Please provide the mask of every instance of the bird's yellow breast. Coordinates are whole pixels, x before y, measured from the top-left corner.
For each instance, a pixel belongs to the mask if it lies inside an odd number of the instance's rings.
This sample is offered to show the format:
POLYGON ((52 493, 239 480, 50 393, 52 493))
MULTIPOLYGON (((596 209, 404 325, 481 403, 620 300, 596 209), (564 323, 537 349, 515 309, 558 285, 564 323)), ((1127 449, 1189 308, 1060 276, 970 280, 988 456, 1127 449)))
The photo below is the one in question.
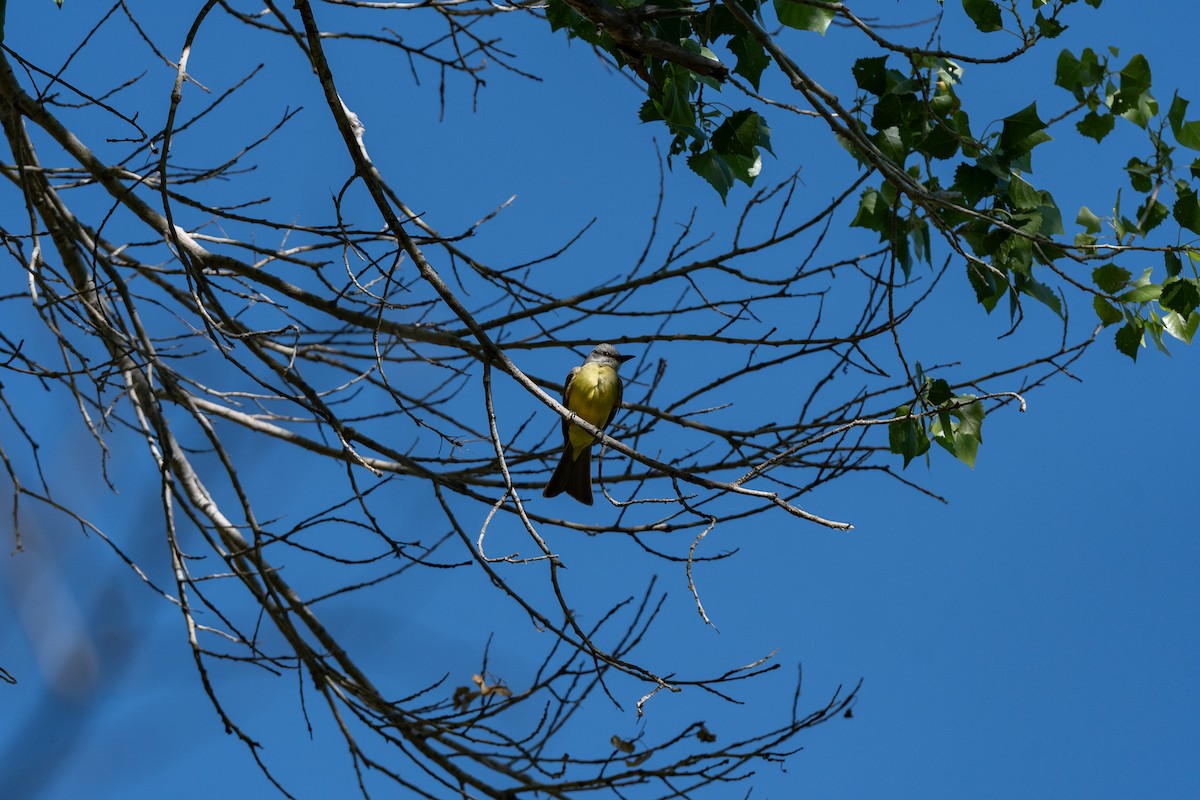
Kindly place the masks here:
MULTIPOLYGON (((608 366, 591 363, 585 363, 579 370, 571 381, 566 405, 571 410, 590 423, 598 427, 604 425, 608 419, 618 392, 619 380, 616 370, 608 366)), ((589 446, 594 440, 591 436, 576 426, 571 426, 569 435, 572 445, 578 448, 589 446)))

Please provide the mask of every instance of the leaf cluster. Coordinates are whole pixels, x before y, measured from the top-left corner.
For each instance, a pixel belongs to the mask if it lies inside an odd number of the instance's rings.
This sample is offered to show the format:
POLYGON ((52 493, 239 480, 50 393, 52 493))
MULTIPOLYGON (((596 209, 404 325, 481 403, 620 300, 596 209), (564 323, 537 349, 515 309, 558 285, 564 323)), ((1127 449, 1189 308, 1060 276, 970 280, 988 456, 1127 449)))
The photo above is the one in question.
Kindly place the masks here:
POLYGON ((898 407, 888 429, 890 452, 902 456, 906 468, 913 459, 927 454, 933 442, 970 467, 974 467, 978 448, 982 441, 981 428, 985 413, 984 405, 975 394, 955 394, 947 380, 926 375, 918 362, 915 379, 921 387, 913 403, 898 407))
MULTIPOLYGON (((1187 119, 1188 101, 1175 93, 1165 115, 1153 95, 1151 65, 1142 53, 1120 62, 1117 49, 1061 51, 1052 80, 1076 102, 1067 112, 1050 117, 1033 102, 981 127, 973 124, 961 91, 965 70, 978 59, 944 50, 891 43, 844 5, 806 0, 734 0, 702 6, 675 0, 652 6, 641 0, 621 0, 609 6, 621 25, 596 25, 595 0, 552 0, 546 13, 553 27, 592 44, 641 78, 646 94, 639 118, 665 125, 672 137, 668 158, 680 157, 724 199, 738 181, 750 186, 763 171, 763 152, 774 153, 763 98, 757 94, 768 71, 781 72, 873 180, 862 191, 851 225, 877 234, 906 279, 917 263, 931 263, 940 241, 961 256, 977 302, 990 313, 1005 300, 1013 326, 1023 317, 1023 300, 1031 299, 1065 318, 1064 283, 1087 292, 1102 326, 1121 324, 1114 339, 1119 350, 1133 358, 1147 335, 1164 352, 1163 333, 1188 343, 1196 329, 1200 287, 1194 267, 1184 276, 1182 264, 1195 265, 1194 251, 1184 242, 1151 243, 1148 237, 1170 219, 1183 232, 1200 233, 1199 158, 1177 167, 1178 149, 1200 151, 1200 120, 1187 119), (1119 192, 1108 216, 1098 216, 1085 205, 1075 219, 1083 230, 1069 237, 1056 195, 1034 178, 1034 149, 1052 140, 1052 128, 1069 120, 1079 135, 1100 144, 1114 129, 1120 119, 1145 132, 1149 152, 1128 159, 1125 209, 1119 192), (856 27, 879 45, 880 53, 857 59, 851 70, 858 96, 844 109, 801 70, 782 45, 789 31, 823 35, 856 27), (1117 279, 1130 271, 1111 262, 1117 255, 1140 257, 1154 249, 1162 251, 1166 272, 1141 267, 1139 279, 1117 279), (716 100, 731 80, 759 105, 737 108, 716 100), (1078 267, 1096 261, 1084 270, 1103 277, 1087 284, 1078 267), (647 43, 669 43, 686 57, 647 43), (772 13, 781 33, 769 35, 772 13)), ((961 0, 961 11, 980 33, 1017 32, 1021 46, 992 62, 1007 62, 1066 31, 1065 12, 1076 0, 1033 0, 1030 11, 994 0, 961 0)))
MULTIPOLYGON (((604 9, 621 22, 621 26, 597 25, 596 5, 578 0, 550 0, 546 11, 551 28, 588 42, 642 78, 648 95, 639 112, 643 122, 662 122, 671 134, 669 157, 683 156, 690 169, 705 180, 724 199, 737 180, 751 187, 762 170, 762 151, 771 152, 770 130, 763 116, 750 108, 732 109, 728 104, 710 99, 712 93, 720 92, 729 75, 713 48, 721 46, 737 59, 732 71, 757 89, 763 73, 772 61, 753 32, 739 23, 729 8, 715 3, 702 11, 686 2, 674 0, 648 7, 643 0, 624 0, 604 9)), ((748 14, 759 13, 759 0, 738 0, 748 14)))

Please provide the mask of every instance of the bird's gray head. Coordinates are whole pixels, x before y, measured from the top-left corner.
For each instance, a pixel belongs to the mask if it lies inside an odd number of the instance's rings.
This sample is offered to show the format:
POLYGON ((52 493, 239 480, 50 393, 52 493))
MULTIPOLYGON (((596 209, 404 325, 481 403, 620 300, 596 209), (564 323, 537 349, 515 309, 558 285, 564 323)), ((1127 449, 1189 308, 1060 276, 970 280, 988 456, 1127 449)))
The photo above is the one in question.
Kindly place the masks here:
POLYGON ((614 369, 619 369, 620 364, 635 357, 628 355, 621 355, 613 345, 606 343, 601 343, 596 346, 586 359, 587 362, 596 362, 610 366, 614 369))

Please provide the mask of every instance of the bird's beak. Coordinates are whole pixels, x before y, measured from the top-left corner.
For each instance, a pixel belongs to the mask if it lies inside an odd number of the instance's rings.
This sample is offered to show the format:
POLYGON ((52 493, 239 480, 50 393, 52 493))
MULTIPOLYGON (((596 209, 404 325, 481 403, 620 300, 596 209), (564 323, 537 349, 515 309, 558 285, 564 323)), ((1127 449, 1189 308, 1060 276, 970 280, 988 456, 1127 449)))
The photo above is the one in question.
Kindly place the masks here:
POLYGON ((623 363, 630 360, 636 357, 633 355, 622 355, 617 357, 621 363, 623 363))

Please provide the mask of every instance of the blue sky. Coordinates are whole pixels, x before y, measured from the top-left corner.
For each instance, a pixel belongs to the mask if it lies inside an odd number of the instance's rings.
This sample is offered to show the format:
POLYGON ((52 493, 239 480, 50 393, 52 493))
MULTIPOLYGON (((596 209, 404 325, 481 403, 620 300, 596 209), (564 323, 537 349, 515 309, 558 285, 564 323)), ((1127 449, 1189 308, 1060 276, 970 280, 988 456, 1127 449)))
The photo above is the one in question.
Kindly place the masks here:
MULTIPOLYGON (((803 735, 804 752, 786 766, 761 768, 753 798, 948 798, 1200 796, 1194 744, 1200 740, 1200 572, 1195 459, 1200 437, 1194 409, 1200 356, 1179 344, 1170 357, 1144 350, 1136 365, 1115 352, 1108 331, 1072 373, 1029 395, 1026 414, 1007 408, 987 417, 979 461, 972 471, 939 452, 904 474, 951 501, 946 505, 880 479, 848 478, 813 494, 810 511, 855 523, 855 531, 841 534, 770 514, 718 529, 704 546, 741 552, 698 570, 698 586, 719 633, 704 627, 690 606, 681 569, 645 562, 627 542, 552 532, 580 604, 597 606, 641 590, 653 574, 673 592, 664 622, 642 656, 664 670, 745 664, 777 649, 782 669, 739 694, 748 705, 735 708, 698 698, 655 698, 643 723, 634 718, 630 685, 624 710, 600 708, 579 741, 668 731, 678 720, 703 719, 722 738, 786 712, 798 662, 804 664, 803 706, 819 707, 838 687, 864 683, 853 714, 803 735)), ((0 662, 19 682, 0 687, 0 795, 25 798, 209 798, 227 794, 269 796, 270 788, 240 742, 227 735, 199 685, 178 613, 134 577, 96 536, 27 505, 26 552, 6 559, 0 582, 0 662)), ((495 71, 473 109, 466 86, 451 84, 440 121, 433 74, 415 88, 404 62, 335 62, 346 74, 365 65, 369 78, 342 87, 348 103, 363 116, 371 155, 437 227, 456 232, 516 194, 500 223, 482 230, 474 247, 498 261, 519 261, 561 244, 595 215, 598 227, 554 278, 564 287, 638 254, 645 217, 656 199, 658 130, 636 122, 637 95, 580 45, 566 46, 525 19, 505 36, 540 84, 495 71)), ((365 660, 416 686, 449 672, 452 686, 475 670, 489 633, 493 669, 517 686, 539 640, 482 580, 422 575, 386 606, 331 602, 324 617, 365 660)), ((963 87, 995 104, 997 119, 1037 98, 1041 108, 1065 108, 1067 96, 1048 84, 1059 47, 1114 45, 1149 57, 1160 102, 1193 80, 1189 33, 1190 3, 1162 1, 1149 19, 1139 4, 1109 0, 1099 12, 1075 8, 1076 27, 1042 54, 1002 70, 968 69, 963 87)), ((66 400, 4 375, 4 390, 45 433, 43 460, 79 506, 155 578, 169 580, 152 471, 118 473, 116 497, 96 477, 97 456, 66 400)), ((354 785, 343 745, 327 715, 314 712, 311 736, 296 707, 297 681, 217 664, 212 674, 284 784, 300 797, 348 796, 354 785)), ((947 280, 911 330, 923 362, 1012 358, 1054 348, 1061 325, 1047 311, 1033 310, 1017 335, 1000 341, 1007 315, 985 316, 962 280, 947 280)), ((264 153, 259 170, 276 201, 323 209, 344 178, 345 163, 322 164, 315 156, 333 139, 315 92, 304 98, 306 119, 278 157, 264 153)), ((1110 205, 1128 149, 1104 149, 1074 139, 1036 150, 1036 173, 1065 210, 1110 205)), ((72 0, 60 13, 46 0, 8 9, 7 45, 53 72, 99 13, 72 0)), ((797 166, 814 206, 845 180, 851 168, 814 123, 780 119, 773 127, 778 176, 797 166)), ((205 83, 221 87, 255 63, 287 52, 248 52, 218 26, 199 42, 190 69, 205 83)), ((238 107, 248 128, 191 155, 217 160, 231 142, 250 142, 292 102, 269 69, 256 100, 238 107)), ((666 222, 682 220, 692 207, 718 231, 725 210, 708 189, 679 164, 667 177, 666 222)), ((861 41, 840 30, 810 44, 814 70, 838 92, 861 41)), ((243 444, 255 487, 268 492, 290 456, 243 444)), ((98 90, 135 67, 97 48, 90 68, 69 73, 98 90)), ((531 372, 557 381, 579 356, 551 350, 524 355, 531 372)), ((169 84, 162 69, 149 73, 147 128, 159 125, 169 84)), ((429 519, 401 492, 395 513, 414 531, 429 519)), ((163 41, 178 42, 189 21, 160 8, 163 41)), ((1087 301, 1074 297, 1071 335, 1086 335, 1093 323, 1087 301)), ((115 444, 114 462, 149 468, 135 441, 115 444)), ((0 202, 5 221, 22 212, 8 192, 0 202)), ((319 479, 299 476, 294 491, 319 492, 319 479)), ((6 278, 2 292, 22 291, 23 275, 6 278)), ((509 386, 510 409, 530 410, 509 386)), ((267 502, 286 509, 291 497, 283 491, 267 502)), ((876 3, 871 12, 896 14, 896 4, 876 3)), ((734 209, 749 196, 741 187, 729 199, 734 209)), ((738 398, 746 409, 771 398, 738 398)), ((9 317, 6 331, 32 322, 9 317)), ((970 35, 948 22, 945 35, 970 35)))

